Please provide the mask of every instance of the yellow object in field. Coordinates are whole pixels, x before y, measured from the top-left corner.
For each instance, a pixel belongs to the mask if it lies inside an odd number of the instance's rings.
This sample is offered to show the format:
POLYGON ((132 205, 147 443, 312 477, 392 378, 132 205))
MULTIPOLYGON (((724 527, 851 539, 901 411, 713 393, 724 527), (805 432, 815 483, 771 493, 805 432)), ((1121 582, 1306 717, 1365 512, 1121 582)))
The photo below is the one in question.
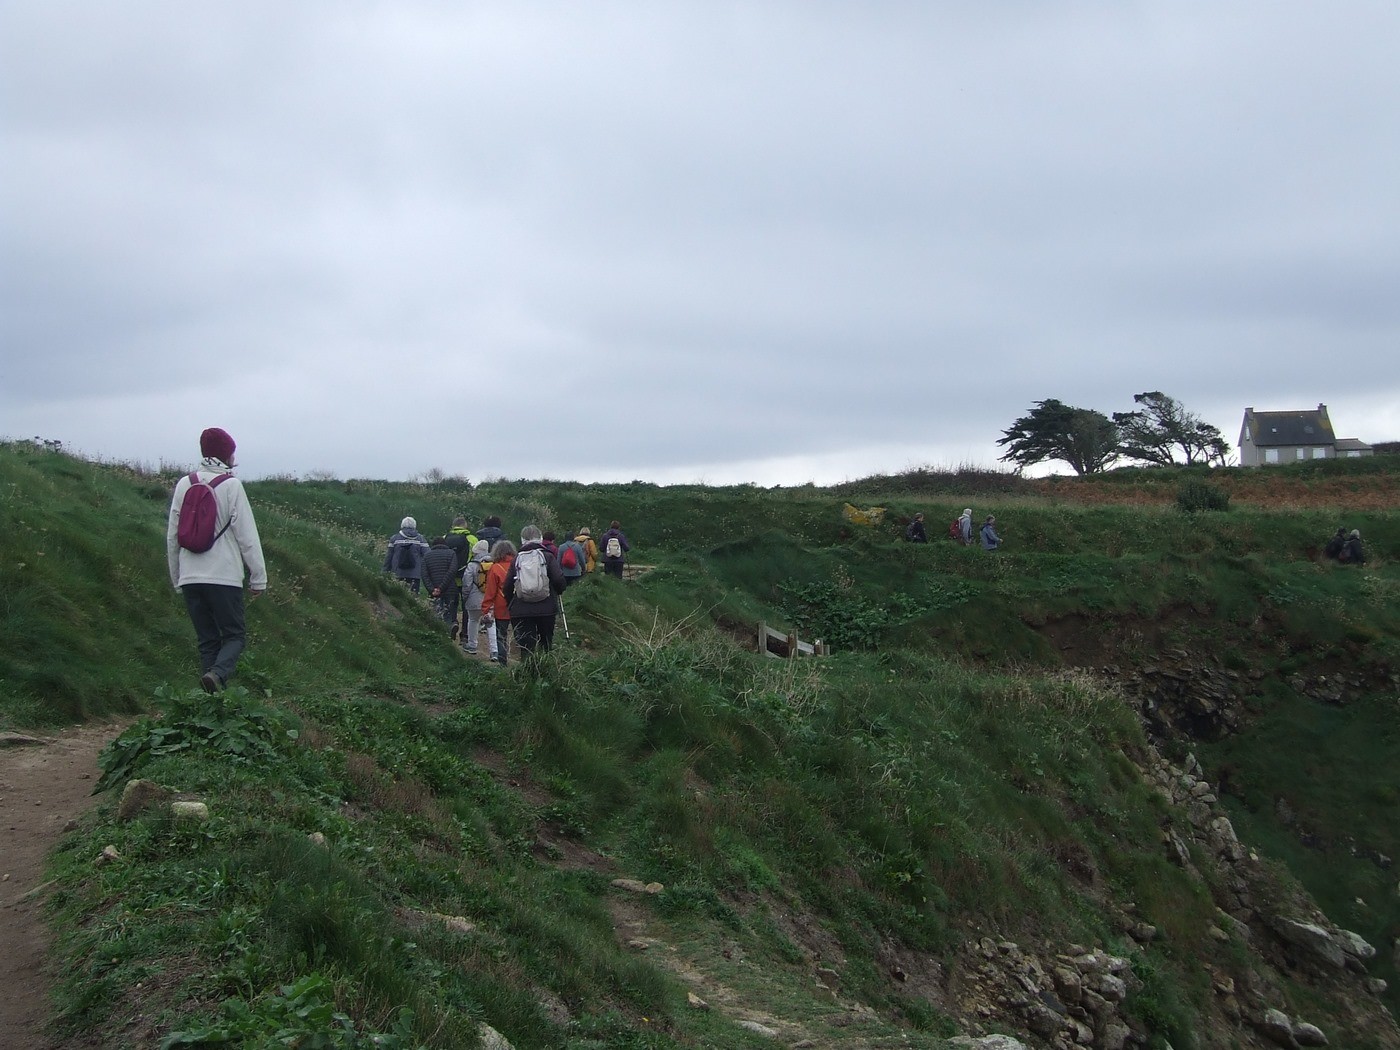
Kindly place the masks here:
POLYGON ((843 506, 843 515, 846 519, 854 524, 872 526, 879 525, 883 520, 886 508, 882 507, 874 507, 862 510, 846 502, 843 506))

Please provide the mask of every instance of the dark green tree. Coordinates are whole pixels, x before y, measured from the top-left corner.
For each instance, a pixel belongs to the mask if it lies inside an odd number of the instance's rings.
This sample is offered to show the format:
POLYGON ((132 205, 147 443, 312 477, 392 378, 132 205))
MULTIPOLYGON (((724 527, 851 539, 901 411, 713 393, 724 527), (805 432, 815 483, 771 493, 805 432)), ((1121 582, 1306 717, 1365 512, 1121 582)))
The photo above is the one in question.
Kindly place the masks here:
POLYGON ((1059 460, 1069 464, 1079 475, 1100 472, 1117 457, 1119 445, 1118 427, 1108 417, 1097 411, 1069 406, 1055 399, 1039 401, 1026 416, 1018 418, 996 443, 1008 449, 1000 458, 1024 468, 1040 462, 1059 460))
POLYGON ((1113 414, 1113 421, 1120 430, 1121 453, 1124 457, 1146 463, 1167 466, 1179 463, 1223 465, 1231 447, 1217 428, 1187 411, 1179 401, 1158 391, 1135 394, 1133 400, 1143 408, 1132 412, 1113 414))

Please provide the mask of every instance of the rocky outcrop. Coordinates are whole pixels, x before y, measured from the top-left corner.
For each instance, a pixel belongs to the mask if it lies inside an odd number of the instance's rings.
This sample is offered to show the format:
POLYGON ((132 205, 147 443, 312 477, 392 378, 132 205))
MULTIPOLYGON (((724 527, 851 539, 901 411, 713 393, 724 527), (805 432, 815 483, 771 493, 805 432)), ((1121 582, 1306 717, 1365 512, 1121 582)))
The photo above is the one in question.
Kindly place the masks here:
POLYGON ((1136 707, 1150 734, 1159 739, 1187 737, 1196 740, 1216 740, 1236 731, 1241 724, 1244 698, 1254 690, 1252 680, 1246 675, 1222 669, 1182 650, 1166 650, 1154 662, 1126 671, 1117 667, 1104 667, 1104 673, 1117 682, 1120 689, 1136 707))
MULTIPOLYGON (((971 969, 963 981, 963 1006, 970 1014, 1009 1019, 1048 1045, 1066 1049, 1087 1048, 1094 1050, 1120 1050, 1138 1042, 1122 1008, 1137 983, 1128 960, 1100 950, 1070 944, 1063 952, 1043 956, 1009 941, 983 938, 975 945, 971 969)), ((996 1043, 972 1042, 968 1046, 992 1046, 996 1043)), ((1010 1038, 1003 1036, 987 1036, 982 1039, 1010 1038)), ((1023 1045, 1013 1040, 1007 1046, 1023 1045)))
MULTIPOLYGON (((1196 757, 1190 754, 1179 768, 1152 750, 1142 772, 1186 819, 1163 828, 1164 849, 1171 860, 1204 879, 1196 863, 1209 867, 1220 910, 1215 932, 1221 940, 1238 939, 1257 953, 1261 964, 1282 964, 1291 970, 1309 964, 1315 972, 1353 982, 1360 978, 1364 992, 1375 995, 1385 984, 1367 978, 1364 964, 1375 956, 1375 948, 1354 932, 1338 928, 1304 899, 1280 901, 1267 883, 1258 858, 1240 843, 1196 757)), ((1292 1017, 1277 1005, 1283 997, 1261 969, 1249 974, 1249 987, 1241 990, 1229 976, 1215 982, 1226 1015, 1245 1021, 1272 1045, 1292 1047, 1328 1046, 1328 1036, 1314 1024, 1292 1017)))

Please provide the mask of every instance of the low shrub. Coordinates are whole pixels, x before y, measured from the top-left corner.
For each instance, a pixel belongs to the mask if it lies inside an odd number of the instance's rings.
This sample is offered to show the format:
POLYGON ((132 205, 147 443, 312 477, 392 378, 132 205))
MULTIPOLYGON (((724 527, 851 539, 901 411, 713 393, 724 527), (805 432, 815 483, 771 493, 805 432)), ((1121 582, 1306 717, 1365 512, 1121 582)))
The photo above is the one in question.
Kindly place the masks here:
POLYGON ((1198 479, 1189 479, 1182 484, 1178 490, 1176 500, 1178 508, 1183 512, 1192 513, 1203 511, 1228 511, 1230 498, 1227 493, 1216 487, 1198 479))

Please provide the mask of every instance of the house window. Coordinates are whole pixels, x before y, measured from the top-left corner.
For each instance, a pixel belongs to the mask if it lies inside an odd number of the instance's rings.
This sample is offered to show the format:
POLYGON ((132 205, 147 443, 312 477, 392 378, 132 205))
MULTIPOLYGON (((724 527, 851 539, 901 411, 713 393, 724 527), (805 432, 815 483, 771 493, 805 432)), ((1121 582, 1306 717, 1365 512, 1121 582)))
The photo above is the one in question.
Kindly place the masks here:
POLYGON ((1279 461, 1279 449, 1270 447, 1264 450, 1264 463, 1277 464, 1279 461))
POLYGON ((1323 459, 1327 458, 1326 447, 1314 447, 1311 452, 1311 458, 1316 459, 1323 459))
POLYGON ((1307 459, 1307 449, 1299 446, 1295 451, 1295 458, 1300 461, 1307 459))
POLYGON ((1346 458, 1360 458, 1361 454, 1359 450, 1350 450, 1345 453, 1346 458))

